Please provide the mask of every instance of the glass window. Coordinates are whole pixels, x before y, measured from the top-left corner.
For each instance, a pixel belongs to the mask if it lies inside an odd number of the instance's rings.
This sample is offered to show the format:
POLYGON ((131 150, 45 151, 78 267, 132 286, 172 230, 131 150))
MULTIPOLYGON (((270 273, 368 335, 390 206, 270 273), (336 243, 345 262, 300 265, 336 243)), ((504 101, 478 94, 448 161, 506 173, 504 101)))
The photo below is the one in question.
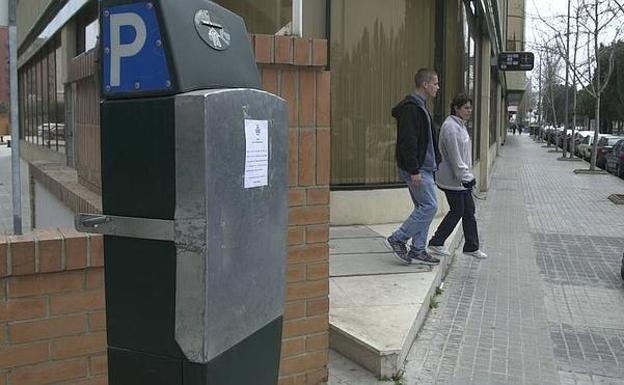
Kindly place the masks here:
POLYGON ((35 119, 36 124, 35 129, 36 144, 43 144, 43 125, 44 121, 43 110, 43 89, 42 85, 43 81, 42 66, 41 54, 38 54, 35 66, 36 70, 36 94, 35 101, 36 99, 35 114, 36 114, 35 119))
POLYGON ((26 122, 25 115, 25 104, 24 102, 25 98, 25 94, 24 83, 25 85, 24 76, 18 78, 18 99, 19 117, 20 121, 19 123, 20 131, 19 133, 20 139, 25 139, 25 120, 26 122))
POLYGON ((60 63, 60 37, 49 39, 48 43, 19 70, 20 103, 21 121, 21 136, 25 141, 64 153, 64 136, 63 125, 64 121, 63 86, 61 80, 61 67, 56 63, 60 63))
MULTIPOLYGON (((48 74, 47 79, 47 91, 49 116, 48 120, 49 124, 47 128, 48 128, 48 138, 52 140, 52 135, 49 133, 54 133, 56 129, 57 114, 56 109, 56 86, 55 82, 56 78, 55 55, 56 50, 50 49, 47 55, 47 70, 48 74)), ((54 149, 58 151, 58 146, 55 140, 54 143, 54 149)))
POLYGON ((59 152, 65 153, 66 144, 65 143, 65 118, 64 89, 64 85, 62 81, 63 77, 64 63, 62 59, 60 40, 59 38, 55 47, 55 63, 56 75, 54 79, 55 85, 56 108, 55 112, 56 132, 56 143, 59 152))
POLYGON ((328 0, 302 0, 303 10, 302 9, 303 18, 303 37, 322 38, 327 38, 327 14, 328 0))
POLYGON ((91 2, 82 9, 76 16, 76 55, 78 55, 94 48, 99 34, 98 13, 97 2, 91 2))
POLYGON ((85 39, 85 52, 95 48, 99 34, 99 21, 96 19, 86 26, 84 31, 85 39))
POLYGON ((465 87, 463 63, 464 62, 465 42, 464 35, 465 37, 463 18, 465 17, 462 2, 449 2, 446 7, 445 24, 446 37, 444 51, 444 60, 445 74, 442 78, 442 86, 445 90, 444 96, 445 100, 441 103, 440 107, 443 111, 435 111, 445 118, 450 112, 449 108, 451 100, 459 93, 466 92, 465 87))
POLYGON ((480 150, 480 135, 479 112, 479 102, 477 99, 477 90, 478 84, 477 73, 479 66, 479 55, 480 49, 478 37, 479 31, 477 24, 477 19, 474 14, 475 10, 473 1, 466 3, 463 10, 464 22, 465 55, 464 64, 464 71, 465 91, 473 101, 473 118, 468 122, 467 126, 473 145, 473 160, 479 160, 480 150))
POLYGON ((49 83, 48 76, 48 56, 47 52, 42 52, 40 63, 41 69, 41 105, 42 125, 40 126, 42 142, 49 146, 50 138, 49 121, 49 94, 48 87, 49 83))
POLYGON ((275 34, 283 28, 287 26, 292 20, 292 0, 216 0, 215 2, 237 14, 244 18, 248 32, 262 34, 275 34))
POLYGON ((330 59, 332 76, 331 89, 332 110, 331 119, 331 183, 334 187, 360 185, 393 184, 400 181, 397 175, 395 160, 396 122, 391 115, 391 108, 414 89, 414 74, 417 69, 423 67, 433 68, 435 40, 435 0, 331 0, 330 59))
MULTIPOLYGON (((496 143, 498 132, 497 128, 498 112, 498 103, 499 99, 498 90, 497 74, 496 70, 492 67, 490 75, 490 101, 489 112, 490 116, 489 123, 489 144, 490 146, 496 143)), ((495 52, 491 51, 491 57, 494 57, 494 53, 495 52)))

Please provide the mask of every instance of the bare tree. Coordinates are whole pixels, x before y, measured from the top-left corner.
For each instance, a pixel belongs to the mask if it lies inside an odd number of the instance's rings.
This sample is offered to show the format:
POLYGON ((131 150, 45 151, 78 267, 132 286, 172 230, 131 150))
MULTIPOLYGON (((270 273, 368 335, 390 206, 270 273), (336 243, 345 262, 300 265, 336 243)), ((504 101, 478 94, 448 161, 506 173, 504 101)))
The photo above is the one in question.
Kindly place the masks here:
MULTIPOLYGON (((575 153, 575 146, 574 133, 576 128, 577 122, 576 118, 577 118, 576 110, 577 108, 577 79, 574 75, 572 82, 574 92, 573 95, 573 110, 572 124, 571 139, 570 154, 569 158, 573 160, 575 153)), ((577 64, 577 59, 579 39, 579 33, 580 28, 579 24, 578 9, 574 12, 578 12, 575 16, 575 32, 573 55, 572 61, 570 64, 571 69, 576 68, 577 64)))
POLYGON ((601 2, 610 5, 611 1, 600 1, 594 0, 593 2, 584 4, 583 9, 586 13, 588 22, 586 28, 591 35, 593 46, 593 56, 596 67, 596 71, 594 75, 590 80, 590 92, 596 101, 596 105, 595 116, 596 126, 590 166, 590 171, 595 169, 597 154, 597 144, 599 136, 600 126, 600 106, 601 96, 607 86, 614 68, 614 51, 610 50, 608 61, 608 67, 605 79, 601 79, 601 61, 599 55, 603 53, 600 49, 600 34, 607 26, 619 13, 619 9, 614 10, 613 8, 601 9, 601 2))
POLYGON ((552 20, 547 20, 539 16, 544 25, 552 31, 559 54, 569 67, 572 72, 574 82, 581 85, 596 101, 595 119, 596 123, 590 166, 590 170, 595 170, 600 123, 600 99, 609 82, 614 66, 614 51, 603 50, 601 42, 609 40, 613 43, 621 36, 623 26, 613 22, 620 14, 624 14, 623 0, 577 0, 575 8, 576 39, 577 43, 573 62, 562 47, 566 46, 560 33, 561 27, 556 21, 564 18, 560 16, 552 20), (578 42, 579 36, 586 36, 587 56, 582 61, 577 61, 578 42), (608 55, 606 76, 602 77, 601 60, 600 55, 608 55))
MULTIPOLYGON (((555 88, 562 83, 562 79, 559 74, 561 63, 561 58, 555 45, 555 40, 545 34, 541 42, 532 42, 531 47, 537 54, 539 58, 540 68, 537 81, 539 85, 540 103, 539 101, 540 125, 542 121, 549 121, 549 119, 544 119, 545 110, 548 108, 552 116, 552 120, 550 120, 554 127, 558 127, 559 123, 559 112, 557 109, 555 98, 555 88)), ((547 145, 550 146, 550 141, 547 145)))

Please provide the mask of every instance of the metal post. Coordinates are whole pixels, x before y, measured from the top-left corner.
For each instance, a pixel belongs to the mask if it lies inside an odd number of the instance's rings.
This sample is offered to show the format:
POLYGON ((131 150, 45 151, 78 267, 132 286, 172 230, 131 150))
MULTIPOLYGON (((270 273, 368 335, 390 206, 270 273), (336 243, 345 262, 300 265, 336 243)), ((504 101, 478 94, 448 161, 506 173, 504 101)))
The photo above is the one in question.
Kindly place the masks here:
POLYGON ((540 55, 539 69, 538 80, 538 88, 539 86, 538 95, 538 129, 539 131, 537 137, 538 135, 538 142, 542 142, 543 137, 541 136, 545 135, 545 130, 543 133, 542 130, 542 113, 543 115, 542 108, 542 59, 540 55))
POLYGON ((569 125, 569 75, 570 67, 569 63, 570 43, 570 16, 571 0, 568 0, 567 9, 567 21, 566 44, 566 59, 565 92, 565 112, 564 133, 562 137, 563 142, 562 147, 563 153, 561 158, 566 159, 567 132, 569 125))
POLYGON ((292 28, 293 26, 292 33, 294 36, 303 37, 303 0, 292 0, 292 28))
POLYGON ((9 0, 9 49, 10 81, 10 109, 11 137, 12 145, 11 149, 12 157, 12 188, 13 220, 14 234, 19 235, 23 234, 22 233, 21 185, 20 164, 19 148, 20 149, 19 137, 18 110, 17 63, 17 49, 16 12, 17 0, 9 0))

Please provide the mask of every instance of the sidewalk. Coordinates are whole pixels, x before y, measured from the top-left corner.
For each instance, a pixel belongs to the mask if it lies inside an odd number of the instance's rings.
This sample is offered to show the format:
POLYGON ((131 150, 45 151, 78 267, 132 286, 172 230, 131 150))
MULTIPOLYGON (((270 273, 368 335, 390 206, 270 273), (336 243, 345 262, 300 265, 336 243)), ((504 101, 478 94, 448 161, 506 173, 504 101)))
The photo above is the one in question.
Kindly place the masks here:
MULTIPOLYGON (((596 175, 574 174, 573 169, 589 168, 587 163, 558 161, 559 153, 550 153, 526 135, 509 137, 495 166, 487 199, 478 208, 478 220, 484 250, 491 256, 488 260, 478 261, 458 255, 448 271, 439 307, 429 313, 407 357, 403 384, 455 384, 596 385, 601 384, 624 385, 624 295, 619 271, 624 245, 624 205, 616 205, 607 199, 610 194, 624 194, 624 181, 608 174, 596 175)), ((333 352, 330 356, 330 385, 371 385, 384 384, 350 361, 333 352)))
MULTIPOLYGON (((13 223, 12 184, 12 173, 11 148, 7 146, 6 140, 9 138, 5 136, 5 142, 0 145, 0 234, 13 234, 13 223)), ((29 187, 28 168, 27 163, 21 160, 21 171, 22 219, 22 226, 23 232, 30 232, 30 196, 29 187)))
MULTIPOLYGON (((330 229, 330 347, 372 372, 378 378, 391 378, 401 371, 408 352, 417 333, 425 319, 431 300, 442 280, 451 261, 451 257, 442 257, 439 266, 429 266, 415 263, 405 265, 396 260, 385 240, 401 223, 392 224, 359 226, 335 226, 330 229)), ((462 238, 458 227, 445 243, 450 250, 454 250, 462 238)), ((428 239, 432 236, 443 217, 438 215, 430 226, 428 239)))

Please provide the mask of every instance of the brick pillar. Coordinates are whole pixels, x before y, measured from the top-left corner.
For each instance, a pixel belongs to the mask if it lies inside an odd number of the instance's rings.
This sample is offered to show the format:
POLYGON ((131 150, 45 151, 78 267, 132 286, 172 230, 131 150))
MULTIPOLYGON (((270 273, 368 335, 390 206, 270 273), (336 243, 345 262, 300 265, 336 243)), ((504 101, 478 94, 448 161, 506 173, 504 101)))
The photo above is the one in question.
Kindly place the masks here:
POLYGON ((48 230, 24 236, 14 236, 0 239, 0 385, 42 385, 49 384, 80 385, 106 385, 106 346, 102 241, 101 236, 89 236, 70 230, 48 230))
POLYGON ((265 35, 252 35, 252 41, 264 89, 280 96, 288 102, 289 122, 289 186, 288 269, 280 380, 280 385, 315 385, 327 381, 328 344, 329 280, 328 240, 329 234, 330 78, 329 72, 324 69, 327 63, 327 40, 265 35))

